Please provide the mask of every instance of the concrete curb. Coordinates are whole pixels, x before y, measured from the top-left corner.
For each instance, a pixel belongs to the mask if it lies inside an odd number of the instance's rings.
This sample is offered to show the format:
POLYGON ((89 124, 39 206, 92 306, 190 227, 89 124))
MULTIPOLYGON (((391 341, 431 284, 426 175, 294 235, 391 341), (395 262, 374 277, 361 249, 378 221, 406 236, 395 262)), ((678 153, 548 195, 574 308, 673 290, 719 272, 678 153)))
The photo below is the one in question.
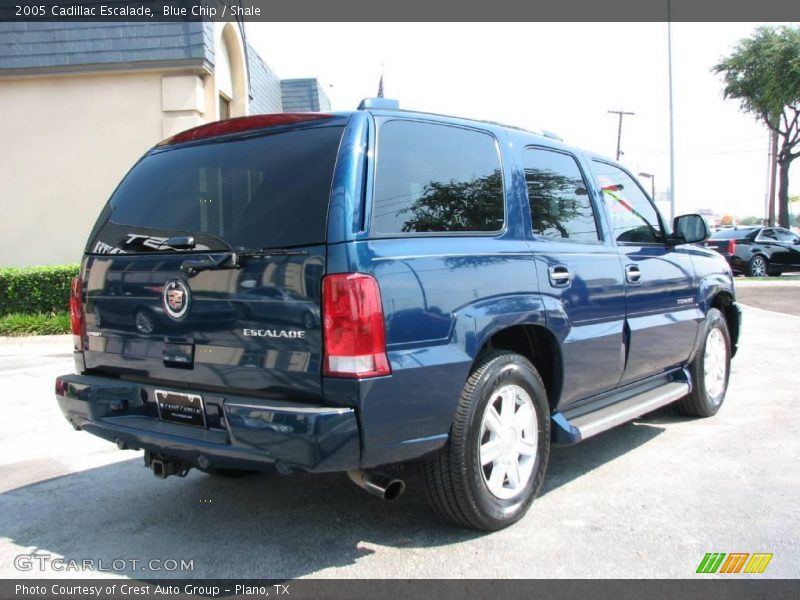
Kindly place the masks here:
POLYGON ((800 280, 788 280, 782 281, 779 279, 771 279, 765 278, 762 280, 755 280, 751 279, 745 280, 740 280, 734 279, 734 287, 763 287, 767 288, 772 287, 795 287, 800 288, 800 280))
POLYGON ((16 337, 0 336, 0 355, 29 354, 71 354, 73 350, 72 334, 67 335, 29 336, 22 336, 16 337))

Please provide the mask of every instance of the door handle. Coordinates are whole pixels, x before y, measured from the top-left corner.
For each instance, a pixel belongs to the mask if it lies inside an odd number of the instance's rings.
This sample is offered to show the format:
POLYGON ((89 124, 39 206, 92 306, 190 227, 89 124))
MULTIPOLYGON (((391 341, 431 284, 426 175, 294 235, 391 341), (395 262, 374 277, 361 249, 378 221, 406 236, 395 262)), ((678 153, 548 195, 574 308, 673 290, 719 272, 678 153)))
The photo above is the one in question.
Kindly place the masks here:
POLYGON ((548 268, 549 278, 550 282, 553 287, 567 287, 571 281, 572 276, 568 268, 563 265, 554 265, 549 267, 548 268))
POLYGON ((641 284, 641 271, 637 265, 627 265, 625 268, 626 281, 631 284, 641 284))

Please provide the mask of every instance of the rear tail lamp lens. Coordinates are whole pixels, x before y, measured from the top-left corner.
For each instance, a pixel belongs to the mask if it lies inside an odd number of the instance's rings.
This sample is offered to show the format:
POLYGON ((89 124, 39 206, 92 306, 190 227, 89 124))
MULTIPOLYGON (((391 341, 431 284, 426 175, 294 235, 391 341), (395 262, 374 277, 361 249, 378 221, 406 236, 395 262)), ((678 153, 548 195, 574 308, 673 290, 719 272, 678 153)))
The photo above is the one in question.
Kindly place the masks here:
POLYGON ((324 278, 322 287, 323 305, 324 364, 323 373, 328 376, 352 378, 362 378, 389 375, 390 371, 385 342, 384 321, 379 287, 376 280, 370 275, 355 273, 329 275, 324 278))
POLYGON ((71 285, 69 304, 70 310, 70 322, 73 335, 74 345, 76 350, 84 350, 83 342, 86 335, 86 327, 82 299, 82 281, 80 277, 77 277, 72 280, 71 285))

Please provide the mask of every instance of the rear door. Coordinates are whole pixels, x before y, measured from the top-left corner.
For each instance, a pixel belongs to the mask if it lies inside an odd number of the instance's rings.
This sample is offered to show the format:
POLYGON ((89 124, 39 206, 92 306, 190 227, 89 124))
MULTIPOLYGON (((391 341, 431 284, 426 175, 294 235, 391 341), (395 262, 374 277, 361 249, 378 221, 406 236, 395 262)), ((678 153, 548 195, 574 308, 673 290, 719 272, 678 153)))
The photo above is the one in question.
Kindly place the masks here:
POLYGON ((800 269, 800 236, 786 229, 778 229, 780 239, 787 245, 788 255, 788 263, 794 271, 800 269))
POLYGON ((325 270, 325 235, 331 182, 345 119, 336 117, 156 149, 144 157, 132 170, 110 199, 90 239, 85 265, 87 341, 86 368, 183 387, 263 394, 267 396, 318 399, 321 394, 320 280, 325 270), (193 261, 220 262, 220 268, 188 269, 193 261), (230 249, 262 249, 250 257, 242 250, 234 268, 230 249))
POLYGON ((703 318, 698 302, 698 291, 691 256, 684 248, 667 245, 663 225, 655 207, 636 181, 617 165, 594 159, 591 164, 603 198, 625 276, 628 349, 626 364, 621 384, 629 383, 664 371, 685 362, 691 353, 700 322, 703 318))
POLYGON ((775 228, 773 231, 774 241, 770 241, 773 249, 770 261, 782 270, 793 270, 800 266, 800 245, 798 245, 798 237, 789 230, 781 228, 775 228))
POLYGON ((531 244, 536 263, 538 286, 542 294, 557 301, 549 306, 547 316, 550 329, 561 332, 564 369, 562 399, 563 405, 614 388, 619 382, 624 366, 623 328, 625 317, 625 290, 621 265, 615 247, 602 239, 597 213, 581 169, 575 157, 568 153, 547 148, 530 147, 523 149, 523 165, 531 215, 533 238, 531 244))

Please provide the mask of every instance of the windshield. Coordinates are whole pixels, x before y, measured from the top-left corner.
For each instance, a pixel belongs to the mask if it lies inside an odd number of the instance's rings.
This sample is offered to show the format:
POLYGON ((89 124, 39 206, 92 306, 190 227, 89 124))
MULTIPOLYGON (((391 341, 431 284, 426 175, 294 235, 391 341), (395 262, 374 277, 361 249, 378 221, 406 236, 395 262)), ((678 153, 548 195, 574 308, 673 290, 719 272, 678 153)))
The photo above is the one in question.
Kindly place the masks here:
POLYGON ((219 140, 155 151, 145 156, 131 171, 110 199, 88 252, 100 253, 175 251, 165 243, 169 237, 189 234, 195 238, 195 250, 223 250, 229 247, 274 248, 324 243, 331 183, 343 127, 343 119, 331 119, 322 124, 273 131, 266 134, 235 139, 219 140))

